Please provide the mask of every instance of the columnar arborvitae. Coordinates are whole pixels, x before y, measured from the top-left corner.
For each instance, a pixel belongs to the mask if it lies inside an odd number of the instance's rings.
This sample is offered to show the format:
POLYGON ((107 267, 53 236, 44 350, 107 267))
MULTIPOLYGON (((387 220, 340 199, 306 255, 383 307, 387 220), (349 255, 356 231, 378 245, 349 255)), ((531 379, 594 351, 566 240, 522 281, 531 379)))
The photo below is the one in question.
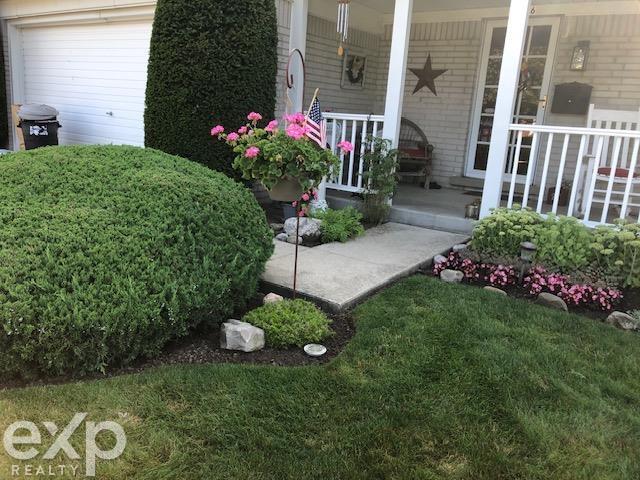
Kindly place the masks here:
POLYGON ((145 125, 145 142, 147 146, 194 160, 236 177, 231 168, 233 155, 228 146, 212 138, 210 134, 211 127, 219 123, 229 127, 238 127, 245 122, 247 113, 251 111, 261 112, 266 118, 272 117, 275 107, 277 63, 277 28, 275 0, 158 0, 151 45, 146 100, 145 125))

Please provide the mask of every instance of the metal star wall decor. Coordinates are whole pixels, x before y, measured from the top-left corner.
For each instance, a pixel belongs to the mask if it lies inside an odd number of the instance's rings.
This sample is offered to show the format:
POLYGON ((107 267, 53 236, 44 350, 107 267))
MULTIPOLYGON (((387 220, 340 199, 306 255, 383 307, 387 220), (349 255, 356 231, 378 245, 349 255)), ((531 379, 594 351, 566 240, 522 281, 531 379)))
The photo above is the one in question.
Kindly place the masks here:
POLYGON ((421 69, 411 68, 411 72, 417 76, 419 80, 413 92, 414 95, 426 86, 434 93, 433 94, 437 96, 437 92, 435 84, 435 79, 447 72, 449 70, 441 69, 433 69, 432 64, 431 55, 429 54, 426 62, 424 68, 421 69))

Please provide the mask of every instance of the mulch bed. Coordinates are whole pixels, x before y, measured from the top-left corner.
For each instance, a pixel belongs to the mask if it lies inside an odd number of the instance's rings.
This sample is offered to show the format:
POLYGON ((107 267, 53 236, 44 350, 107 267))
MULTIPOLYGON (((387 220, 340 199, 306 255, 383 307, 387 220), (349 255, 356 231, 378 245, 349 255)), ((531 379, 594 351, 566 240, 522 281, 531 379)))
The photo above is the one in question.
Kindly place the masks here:
MULTIPOLYGON (((131 367, 110 369, 103 375, 97 374, 80 378, 69 376, 50 378, 43 378, 33 381, 16 380, 0 381, 0 390, 8 389, 69 383, 80 380, 95 380, 142 372, 148 369, 168 365, 181 365, 190 364, 194 365, 211 364, 245 364, 268 365, 277 367, 288 366, 292 367, 325 364, 338 356, 354 336, 356 332, 354 320, 350 312, 338 315, 329 315, 333 322, 331 328, 335 334, 321 343, 327 347, 327 353, 323 357, 313 358, 305 354, 302 348, 278 349, 266 348, 260 351, 248 353, 221 349, 219 337, 220 329, 219 325, 198 329, 188 336, 169 344, 160 355, 152 359, 143 360, 131 367)), ((239 314, 235 318, 242 318, 239 314)))

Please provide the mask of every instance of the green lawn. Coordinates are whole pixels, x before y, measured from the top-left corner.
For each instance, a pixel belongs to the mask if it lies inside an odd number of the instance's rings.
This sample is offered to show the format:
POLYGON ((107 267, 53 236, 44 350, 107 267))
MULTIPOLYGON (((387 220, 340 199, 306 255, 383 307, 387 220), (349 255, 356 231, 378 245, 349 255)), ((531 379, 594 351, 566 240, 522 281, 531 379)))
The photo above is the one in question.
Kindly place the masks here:
MULTIPOLYGON (((324 367, 280 368, 224 365, 172 367, 108 380, 0 393, 0 429, 17 419, 52 420, 64 426, 75 411, 88 411, 92 420, 116 419, 123 423, 130 443, 120 460, 99 462, 97 478, 192 479, 475 479, 640 479, 640 336, 624 333, 586 318, 560 313, 469 287, 446 285, 425 277, 414 277, 398 284, 357 309, 358 334, 344 353, 335 361, 324 367)), ((0 478, 8 477, 9 461, 0 449, 0 478)), ((75 445, 83 439, 83 431, 74 436, 75 445)))

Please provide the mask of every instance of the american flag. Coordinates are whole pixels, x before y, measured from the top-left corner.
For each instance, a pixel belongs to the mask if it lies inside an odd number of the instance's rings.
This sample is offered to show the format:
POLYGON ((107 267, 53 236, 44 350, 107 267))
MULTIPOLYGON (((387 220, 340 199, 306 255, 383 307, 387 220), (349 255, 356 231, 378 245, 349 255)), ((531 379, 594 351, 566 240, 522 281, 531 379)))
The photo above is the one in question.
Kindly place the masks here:
POLYGON ((308 128, 307 137, 317 143, 321 148, 325 149, 327 145, 327 124, 322 114, 318 98, 315 98, 307 115, 307 126, 308 128))

